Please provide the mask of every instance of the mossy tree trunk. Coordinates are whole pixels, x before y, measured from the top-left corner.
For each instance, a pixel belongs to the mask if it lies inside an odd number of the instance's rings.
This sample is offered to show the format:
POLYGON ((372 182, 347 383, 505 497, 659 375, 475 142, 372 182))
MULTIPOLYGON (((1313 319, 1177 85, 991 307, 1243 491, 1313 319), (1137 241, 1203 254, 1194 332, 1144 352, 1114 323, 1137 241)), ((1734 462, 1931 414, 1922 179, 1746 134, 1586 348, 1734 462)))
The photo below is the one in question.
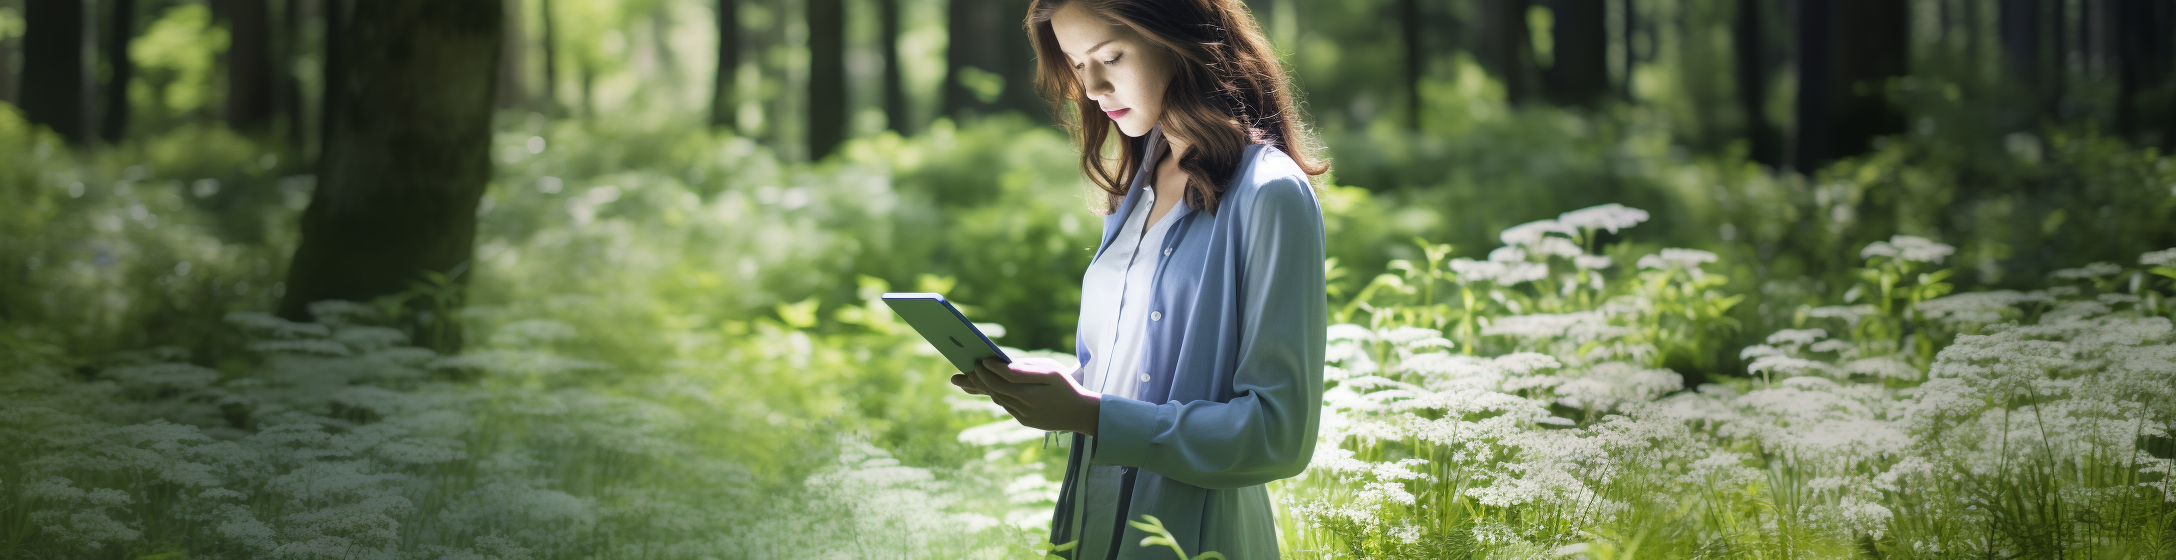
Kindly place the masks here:
POLYGON ((829 155, 846 137, 849 120, 845 74, 845 14, 842 0, 809 0, 806 5, 809 61, 808 110, 807 108, 809 160, 819 160, 829 155))
POLYGON ((490 177, 489 147, 503 9, 495 0, 374 0, 346 3, 347 16, 338 18, 334 61, 329 68, 324 144, 315 194, 302 220, 303 239, 292 260, 280 314, 291 319, 311 319, 307 304, 323 300, 368 301, 401 293, 434 276, 452 279, 440 289, 411 292, 405 320, 419 343, 444 351, 458 350, 461 337, 448 312, 459 305, 458 295, 469 270, 479 200, 490 177))

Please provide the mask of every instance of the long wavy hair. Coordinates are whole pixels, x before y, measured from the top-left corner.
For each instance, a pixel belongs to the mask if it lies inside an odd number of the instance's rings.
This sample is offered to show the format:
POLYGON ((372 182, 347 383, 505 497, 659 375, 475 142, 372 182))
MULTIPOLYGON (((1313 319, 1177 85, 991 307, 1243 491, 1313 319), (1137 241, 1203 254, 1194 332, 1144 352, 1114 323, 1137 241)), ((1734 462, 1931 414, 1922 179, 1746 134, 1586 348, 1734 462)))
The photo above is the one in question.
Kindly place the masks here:
POLYGON ((1115 159, 1107 152, 1116 124, 1089 97, 1067 61, 1052 29, 1051 17, 1061 6, 1076 2, 1112 23, 1126 25, 1173 53, 1176 67, 1163 99, 1162 133, 1190 146, 1177 165, 1188 175, 1184 199, 1191 208, 1215 213, 1226 183, 1233 177, 1249 144, 1268 144, 1287 152, 1312 181, 1329 170, 1329 163, 1320 159, 1291 92, 1290 81, 1257 22, 1240 0, 1035 0, 1023 25, 1037 54, 1036 86, 1080 146, 1082 171, 1106 196, 1104 212, 1114 211, 1129 189, 1148 152, 1144 143, 1119 141, 1115 159))

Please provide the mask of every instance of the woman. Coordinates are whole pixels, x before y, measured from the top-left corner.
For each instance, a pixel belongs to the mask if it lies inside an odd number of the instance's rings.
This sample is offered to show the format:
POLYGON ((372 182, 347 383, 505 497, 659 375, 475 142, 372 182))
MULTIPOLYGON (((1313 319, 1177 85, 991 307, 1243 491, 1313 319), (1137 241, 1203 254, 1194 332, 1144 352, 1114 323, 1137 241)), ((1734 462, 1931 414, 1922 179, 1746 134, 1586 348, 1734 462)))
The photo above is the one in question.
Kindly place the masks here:
POLYGON ((1168 552, 1138 547, 1145 534, 1125 522, 1153 514, 1189 552, 1218 551, 1235 560, 1278 557, 1274 520, 1264 483, 1300 474, 1312 456, 1318 424, 1326 332, 1323 223, 1310 180, 1328 167, 1313 158, 1284 75, 1258 26, 1238 0, 1037 0, 1024 24, 1039 58, 1037 82, 1083 148, 1082 170, 1106 195, 1103 240, 1085 276, 1076 351, 1084 365, 1071 373, 1051 360, 991 361, 951 380, 965 392, 988 395, 1026 427, 1074 432, 1064 484, 1053 519, 1051 540, 1070 558, 1131 558, 1168 552), (1121 131, 1115 162, 1107 159, 1112 127, 1121 131))

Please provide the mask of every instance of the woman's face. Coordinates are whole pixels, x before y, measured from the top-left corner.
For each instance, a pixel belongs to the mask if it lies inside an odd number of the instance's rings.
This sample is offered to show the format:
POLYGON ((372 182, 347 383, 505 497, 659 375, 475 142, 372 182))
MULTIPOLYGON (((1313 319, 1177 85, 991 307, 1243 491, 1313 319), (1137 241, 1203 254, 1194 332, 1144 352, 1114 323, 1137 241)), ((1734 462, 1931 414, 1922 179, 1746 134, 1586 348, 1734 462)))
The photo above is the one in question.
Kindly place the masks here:
POLYGON ((1055 38, 1083 88, 1082 94, 1099 105, 1127 136, 1139 137, 1151 130, 1160 120, 1164 94, 1173 74, 1170 52, 1125 25, 1114 23, 1095 14, 1075 1, 1064 5, 1051 15, 1050 21, 1055 38))

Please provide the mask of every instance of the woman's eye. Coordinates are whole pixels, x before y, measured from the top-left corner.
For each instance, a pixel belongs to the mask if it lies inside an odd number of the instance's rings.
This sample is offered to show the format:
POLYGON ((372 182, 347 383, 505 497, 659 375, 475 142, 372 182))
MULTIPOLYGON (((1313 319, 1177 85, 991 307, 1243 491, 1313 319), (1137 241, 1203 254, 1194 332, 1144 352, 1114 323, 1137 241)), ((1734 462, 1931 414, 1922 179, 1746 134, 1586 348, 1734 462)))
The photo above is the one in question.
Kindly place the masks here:
POLYGON ((1102 61, 1107 65, 1116 64, 1123 56, 1122 54, 1112 58, 1108 60, 1102 61))

